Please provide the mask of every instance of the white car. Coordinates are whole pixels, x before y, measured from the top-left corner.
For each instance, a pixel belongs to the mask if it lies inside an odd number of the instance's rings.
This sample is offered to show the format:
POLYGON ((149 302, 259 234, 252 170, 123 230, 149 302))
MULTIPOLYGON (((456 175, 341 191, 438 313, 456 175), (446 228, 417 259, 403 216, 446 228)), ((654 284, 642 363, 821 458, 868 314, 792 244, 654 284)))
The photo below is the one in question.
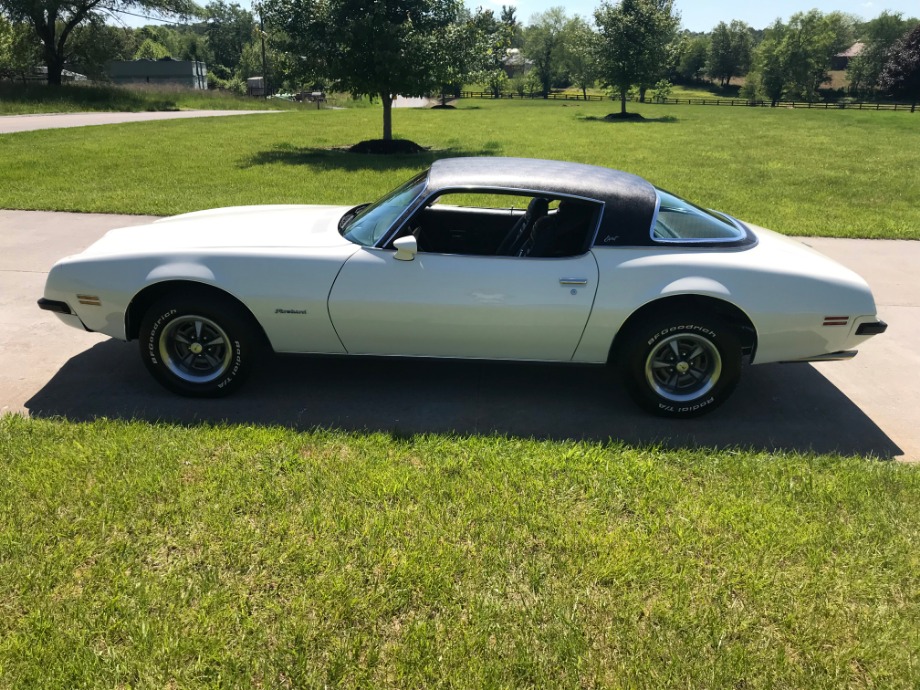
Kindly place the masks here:
POLYGON ((67 324, 124 340, 139 340, 142 359, 157 381, 176 393, 194 396, 222 396, 238 387, 267 346, 280 353, 503 359, 611 365, 619 370, 633 398, 646 409, 665 416, 690 417, 711 410, 727 398, 738 381, 745 356, 752 363, 848 359, 867 338, 885 331, 869 288, 859 276, 795 240, 691 204, 635 176, 605 168, 555 161, 506 158, 443 159, 374 203, 354 207, 295 205, 224 208, 165 218, 144 226, 113 230, 82 253, 60 260, 51 270, 39 307, 56 313, 67 324))

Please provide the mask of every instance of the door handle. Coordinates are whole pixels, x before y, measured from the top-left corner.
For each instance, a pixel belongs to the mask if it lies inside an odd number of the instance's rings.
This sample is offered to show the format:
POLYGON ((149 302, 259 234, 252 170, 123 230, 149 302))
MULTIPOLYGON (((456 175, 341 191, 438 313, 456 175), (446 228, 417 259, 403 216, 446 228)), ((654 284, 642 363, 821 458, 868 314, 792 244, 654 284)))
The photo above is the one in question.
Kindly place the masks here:
POLYGON ((588 281, 587 279, 579 278, 561 278, 559 281, 560 285, 568 286, 573 285, 577 285, 582 286, 587 285, 588 281))

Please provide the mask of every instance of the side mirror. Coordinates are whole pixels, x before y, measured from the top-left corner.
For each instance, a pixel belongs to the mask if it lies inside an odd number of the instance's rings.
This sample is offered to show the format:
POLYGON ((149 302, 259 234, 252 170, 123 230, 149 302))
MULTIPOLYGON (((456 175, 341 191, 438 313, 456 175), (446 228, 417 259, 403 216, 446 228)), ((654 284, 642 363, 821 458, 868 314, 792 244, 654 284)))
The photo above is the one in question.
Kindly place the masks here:
POLYGON ((418 251, 417 239, 412 235, 407 235, 394 240, 393 245, 396 249, 395 259, 403 261, 412 261, 418 251))

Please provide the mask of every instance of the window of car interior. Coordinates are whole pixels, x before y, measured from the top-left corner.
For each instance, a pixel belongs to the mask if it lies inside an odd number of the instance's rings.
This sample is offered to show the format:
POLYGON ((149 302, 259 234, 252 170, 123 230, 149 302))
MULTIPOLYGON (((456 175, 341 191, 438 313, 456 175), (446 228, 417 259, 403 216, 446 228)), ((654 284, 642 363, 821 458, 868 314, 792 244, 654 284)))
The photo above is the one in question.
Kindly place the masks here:
POLYGON ((544 258, 575 256, 585 253, 593 240, 600 214, 600 203, 551 195, 462 190, 442 193, 425 204, 404 225, 399 235, 415 235, 420 252, 485 256, 544 258))
POLYGON ((364 246, 372 246, 382 238, 400 216, 405 212, 425 189, 425 173, 414 177, 376 202, 351 210, 340 222, 340 229, 346 239, 364 246))
POLYGON ((728 217, 714 211, 706 210, 661 189, 656 189, 659 201, 658 209, 653 222, 651 234, 653 240, 664 242, 733 242, 745 238, 745 231, 728 217))

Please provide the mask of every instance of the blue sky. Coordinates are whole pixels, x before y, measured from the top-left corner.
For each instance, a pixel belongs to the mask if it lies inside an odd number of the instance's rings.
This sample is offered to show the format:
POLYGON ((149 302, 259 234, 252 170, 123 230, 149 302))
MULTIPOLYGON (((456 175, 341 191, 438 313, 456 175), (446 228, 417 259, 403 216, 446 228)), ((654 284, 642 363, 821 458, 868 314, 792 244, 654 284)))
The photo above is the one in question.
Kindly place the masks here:
MULTIPOLYGON (((815 8, 823 12, 841 11, 866 19, 874 18, 886 9, 893 12, 901 12, 905 17, 920 16, 920 4, 915 0, 837 0, 833 2, 809 0, 776 0, 760 3, 738 2, 734 0, 713 0, 701 2, 690 0, 675 0, 675 6, 681 17, 682 27, 696 32, 709 31, 720 21, 742 20, 755 28, 764 28, 778 18, 786 20, 793 14, 815 8)), ((600 0, 569 0, 563 3, 556 0, 484 0, 480 3, 466 0, 468 6, 481 4, 484 8, 495 8, 505 4, 514 4, 517 8, 517 17, 526 25, 533 14, 543 11, 553 6, 564 6, 568 15, 578 14, 590 19, 600 0)))
MULTIPOLYGON (((720 21, 739 19, 758 29, 764 28, 778 18, 786 20, 795 13, 815 8, 823 12, 842 11, 866 19, 874 18, 884 10, 902 13, 905 17, 920 16, 920 4, 915 0, 838 0, 834 2, 801 0, 776 0, 764 3, 747 3, 734 0, 712 0, 704 2, 696 2, 692 0, 675 0, 675 5, 681 16, 683 28, 698 32, 709 31, 720 21)), ((588 19, 592 19, 594 9, 600 4, 599 0, 486 0, 465 0, 467 6, 474 8, 478 6, 497 10, 503 5, 514 5, 517 9, 517 19, 526 25, 533 15, 554 6, 564 6, 568 15, 580 15, 588 19)), ((132 17, 124 17, 125 23, 132 27, 152 22, 132 17)), ((237 2, 244 7, 250 7, 250 0, 227 0, 237 2)), ((209 0, 198 0, 203 5, 209 0)))

